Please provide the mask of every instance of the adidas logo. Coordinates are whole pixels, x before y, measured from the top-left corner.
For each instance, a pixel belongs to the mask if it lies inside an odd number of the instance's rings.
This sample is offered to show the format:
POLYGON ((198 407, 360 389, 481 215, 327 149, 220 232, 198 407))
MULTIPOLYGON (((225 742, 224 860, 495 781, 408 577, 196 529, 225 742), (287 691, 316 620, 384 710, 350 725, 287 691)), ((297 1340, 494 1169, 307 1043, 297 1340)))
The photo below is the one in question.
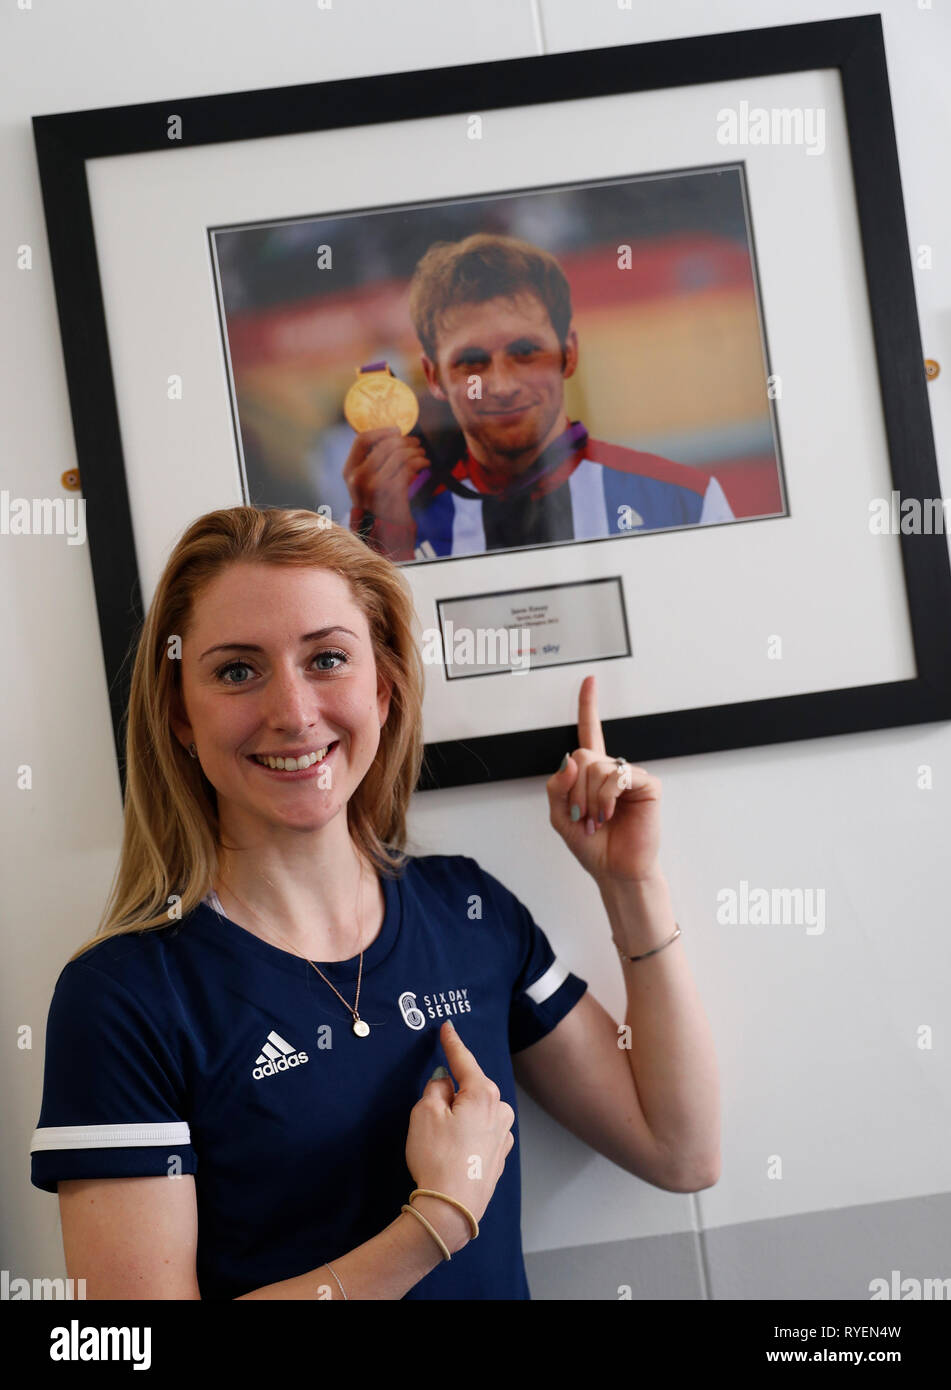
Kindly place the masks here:
POLYGON ((302 1051, 298 1052, 284 1039, 273 1030, 267 1035, 267 1039, 252 1071, 252 1078, 259 1079, 292 1069, 309 1061, 307 1053, 302 1051))

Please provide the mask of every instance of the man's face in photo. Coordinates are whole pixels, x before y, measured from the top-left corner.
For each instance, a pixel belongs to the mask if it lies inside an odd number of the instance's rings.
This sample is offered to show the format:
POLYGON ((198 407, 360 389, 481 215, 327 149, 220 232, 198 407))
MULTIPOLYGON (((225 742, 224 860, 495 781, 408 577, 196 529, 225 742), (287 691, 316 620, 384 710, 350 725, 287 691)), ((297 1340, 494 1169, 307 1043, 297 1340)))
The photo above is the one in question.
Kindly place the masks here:
POLYGON ((563 350, 544 304, 533 292, 527 292, 452 307, 439 318, 437 326, 437 363, 424 356, 423 365, 432 394, 447 401, 476 458, 521 472, 565 427, 564 380, 574 373, 577 363, 577 337, 574 329, 569 329, 563 350), (470 399, 470 378, 481 378, 481 399, 470 399))

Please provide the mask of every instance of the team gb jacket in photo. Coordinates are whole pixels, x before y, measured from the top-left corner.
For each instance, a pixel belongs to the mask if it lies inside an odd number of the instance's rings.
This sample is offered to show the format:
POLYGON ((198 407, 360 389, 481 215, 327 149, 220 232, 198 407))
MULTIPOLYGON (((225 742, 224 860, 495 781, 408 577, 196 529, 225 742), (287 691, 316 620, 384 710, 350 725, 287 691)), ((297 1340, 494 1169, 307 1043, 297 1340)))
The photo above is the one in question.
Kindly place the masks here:
MULTIPOLYGON (((197 1275, 202 1299, 232 1299, 256 1288, 314 1270, 375 1236, 395 1220, 415 1183, 406 1166, 405 1147, 411 1111, 436 1066, 447 1064, 437 1033, 448 1016, 504 1099, 518 1112, 511 1056, 547 1035, 584 994, 588 983, 565 967, 524 904, 469 856, 411 856, 398 879, 381 877, 386 910, 381 930, 364 955, 359 1012, 371 1030, 365 1038, 352 1033, 352 1015, 308 962, 227 920, 212 896, 179 923, 103 940, 62 969, 48 1014, 42 1108, 30 1150, 32 1184, 52 1194, 64 1179, 194 1174, 198 1211, 197 1275)), ((529 1299, 520 1230, 520 1144, 517 1112, 511 1149, 476 1238, 407 1291, 406 1299, 529 1299)), ((359 957, 319 967, 350 1004, 354 1001, 359 957)))

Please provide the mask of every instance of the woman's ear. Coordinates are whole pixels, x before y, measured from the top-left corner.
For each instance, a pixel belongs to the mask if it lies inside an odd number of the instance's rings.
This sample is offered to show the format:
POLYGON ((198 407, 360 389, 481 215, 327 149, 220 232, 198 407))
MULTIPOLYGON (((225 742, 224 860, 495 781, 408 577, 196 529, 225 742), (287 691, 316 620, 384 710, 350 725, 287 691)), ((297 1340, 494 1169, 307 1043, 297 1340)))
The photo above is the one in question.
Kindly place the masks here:
POLYGON ((387 720, 392 693, 392 683, 388 682, 384 682, 381 677, 378 681, 377 701, 380 726, 382 728, 387 720))
POLYGON ((173 687, 171 694, 169 712, 169 723, 174 734, 186 752, 193 739, 193 733, 185 711, 179 688, 176 683, 173 687))

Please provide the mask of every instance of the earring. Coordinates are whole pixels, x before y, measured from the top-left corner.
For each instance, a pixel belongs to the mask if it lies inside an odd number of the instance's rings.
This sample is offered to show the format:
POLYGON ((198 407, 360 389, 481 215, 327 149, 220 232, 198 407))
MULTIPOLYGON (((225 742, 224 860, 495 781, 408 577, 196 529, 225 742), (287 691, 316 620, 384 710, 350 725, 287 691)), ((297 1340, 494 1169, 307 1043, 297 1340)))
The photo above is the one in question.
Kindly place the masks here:
POLYGON ((194 742, 191 742, 188 747, 188 751, 190 755, 193 759, 198 757, 197 752, 196 746, 194 742))

